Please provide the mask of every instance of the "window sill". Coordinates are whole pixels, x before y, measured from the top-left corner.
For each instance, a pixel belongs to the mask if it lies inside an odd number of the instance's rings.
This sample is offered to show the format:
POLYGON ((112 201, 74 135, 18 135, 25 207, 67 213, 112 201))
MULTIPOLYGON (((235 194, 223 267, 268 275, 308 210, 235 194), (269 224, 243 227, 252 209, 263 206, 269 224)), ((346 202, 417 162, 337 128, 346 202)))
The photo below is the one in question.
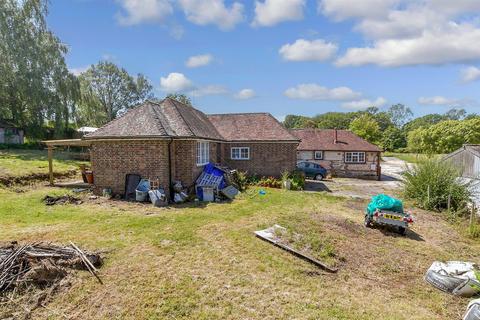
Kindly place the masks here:
POLYGON ((207 165, 209 162, 208 162, 201 164, 197 163, 196 166, 199 167, 207 165))
POLYGON ((230 159, 233 161, 245 161, 252 160, 250 158, 246 159, 248 158, 244 159, 230 159))

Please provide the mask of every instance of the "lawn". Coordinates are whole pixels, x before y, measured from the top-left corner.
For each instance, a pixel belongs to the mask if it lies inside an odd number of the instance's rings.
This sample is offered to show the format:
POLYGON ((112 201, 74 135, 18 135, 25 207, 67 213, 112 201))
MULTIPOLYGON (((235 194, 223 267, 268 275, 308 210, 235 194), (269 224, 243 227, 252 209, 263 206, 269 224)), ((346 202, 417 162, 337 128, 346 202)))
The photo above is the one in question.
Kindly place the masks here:
MULTIPOLYGON (((386 152, 382 155, 384 156, 391 157, 395 157, 409 163, 417 163, 423 159, 424 159, 428 156, 424 154, 412 153, 400 153, 390 152, 386 152)), ((439 155, 434 155, 434 157, 440 157, 444 155, 442 154, 437 154, 439 155)))
MULTIPOLYGON (((0 188, 0 241, 50 241, 66 243, 71 240, 83 248, 104 251, 107 259, 101 270, 102 285, 86 272, 79 271, 72 279, 72 287, 53 296, 46 308, 35 309, 32 319, 60 319, 66 315, 74 319, 356 319, 456 319, 461 317, 468 300, 449 296, 423 282, 423 275, 434 259, 479 260, 480 244, 460 234, 438 214, 415 210, 418 221, 409 237, 402 237, 385 230, 365 229, 362 224, 365 201, 339 197, 317 192, 300 192, 266 189, 266 195, 260 196, 257 189, 250 189, 231 203, 194 204, 161 209, 146 205, 103 199, 89 200, 87 194, 82 205, 45 206, 41 200, 46 194, 64 194, 64 190, 45 187, 27 189, 21 194, 0 188), (267 227, 276 222, 303 236, 303 242, 315 256, 340 269, 337 274, 329 274, 255 237, 253 231, 267 227)), ((8 306, 0 304, 0 319, 8 306)))
MULTIPOLYGON (((11 149, 9 150, 0 150, 0 177, 26 177, 32 175, 48 174, 48 159, 46 150, 27 150, 11 149)), ((79 165, 85 162, 70 159, 72 153, 62 152, 55 152, 53 164, 55 172, 59 174, 65 173, 71 170, 78 169, 79 165)))

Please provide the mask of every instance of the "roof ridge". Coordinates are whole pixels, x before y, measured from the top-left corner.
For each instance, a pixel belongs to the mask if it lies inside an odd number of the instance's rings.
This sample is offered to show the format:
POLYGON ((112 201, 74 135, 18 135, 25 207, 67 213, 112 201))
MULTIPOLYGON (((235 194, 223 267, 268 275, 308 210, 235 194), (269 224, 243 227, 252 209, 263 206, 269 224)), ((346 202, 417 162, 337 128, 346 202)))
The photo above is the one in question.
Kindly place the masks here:
POLYGON ((265 112, 247 112, 243 113, 220 113, 210 114, 206 114, 206 116, 218 116, 239 115, 251 115, 258 114, 271 115, 271 113, 265 112))

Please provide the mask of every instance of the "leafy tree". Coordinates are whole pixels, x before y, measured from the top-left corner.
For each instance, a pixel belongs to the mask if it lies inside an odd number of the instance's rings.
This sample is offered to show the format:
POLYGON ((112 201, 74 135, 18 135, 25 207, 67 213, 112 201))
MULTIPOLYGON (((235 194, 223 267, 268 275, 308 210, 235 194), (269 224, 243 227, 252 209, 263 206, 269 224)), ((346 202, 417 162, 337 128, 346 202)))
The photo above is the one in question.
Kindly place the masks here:
POLYGON ((316 123, 318 128, 323 129, 348 129, 351 122, 358 114, 353 112, 348 113, 336 112, 329 112, 313 117, 313 119, 316 123))
POLYGON ((467 114, 465 110, 465 109, 461 108, 463 109, 452 108, 445 113, 445 117, 450 120, 461 120, 465 118, 467 114))
POLYGON ((359 136, 363 138, 372 143, 378 143, 381 137, 380 128, 378 124, 372 116, 368 114, 365 114, 358 117, 351 122, 350 126, 350 130, 359 136))
POLYGON ((166 95, 166 98, 170 98, 176 100, 189 106, 192 106, 192 104, 191 100, 187 95, 179 93, 171 93, 166 95))
POLYGON ((397 150, 401 148, 405 148, 407 144, 405 133, 400 129, 396 127, 392 126, 388 128, 382 133, 382 135, 381 144, 384 149, 388 151, 393 151, 397 150))
POLYGON ((448 120, 445 115, 435 114, 429 114, 424 116, 416 118, 407 123, 403 126, 403 128, 405 132, 409 132, 421 127, 426 128, 427 128, 442 121, 448 120))
POLYGON ((390 107, 387 112, 390 116, 390 118, 394 125, 400 128, 406 123, 413 117, 413 113, 410 108, 409 108, 402 104, 397 104, 390 107))
POLYGON ((292 115, 287 115, 285 118, 283 123, 286 128, 302 128, 306 127, 306 124, 309 119, 310 121, 310 118, 304 116, 292 115))
MULTIPOLYGON (((64 58, 67 48, 48 28, 46 23, 47 7, 47 0, 2 0, 0 6, 0 116, 11 119, 16 124, 27 128, 27 133, 31 136, 42 137, 42 129, 46 119, 50 116, 56 117, 66 125, 70 119, 64 111, 66 107, 62 105, 67 90, 63 81, 68 74, 64 58)), ((74 99, 74 94, 69 97, 74 99)))
POLYGON ((147 99, 152 98, 152 87, 148 80, 141 74, 133 78, 125 69, 117 67, 114 63, 106 61, 101 61, 97 65, 93 65, 86 71, 79 76, 81 84, 82 94, 82 109, 81 113, 87 116, 96 125, 101 125, 116 118, 131 108, 147 99))
POLYGON ((393 126, 395 125, 392 123, 390 115, 386 112, 378 112, 373 115, 374 119, 375 119, 379 126, 381 131, 384 131, 393 126))

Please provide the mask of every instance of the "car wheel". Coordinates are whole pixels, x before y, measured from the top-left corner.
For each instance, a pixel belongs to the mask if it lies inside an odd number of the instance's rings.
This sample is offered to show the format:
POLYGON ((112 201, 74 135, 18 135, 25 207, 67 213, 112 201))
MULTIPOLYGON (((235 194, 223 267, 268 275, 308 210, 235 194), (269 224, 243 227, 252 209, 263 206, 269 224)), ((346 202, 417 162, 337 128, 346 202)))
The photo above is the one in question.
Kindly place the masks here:
POLYGON ((320 181, 324 179, 323 175, 322 174, 318 174, 315 176, 315 180, 320 181))
POLYGON ((405 227, 399 227, 398 231, 400 232, 398 233, 404 236, 406 235, 407 231, 405 227))
POLYGON ((365 227, 369 228, 372 227, 372 220, 368 214, 364 216, 366 217, 365 218, 364 223, 365 227))

